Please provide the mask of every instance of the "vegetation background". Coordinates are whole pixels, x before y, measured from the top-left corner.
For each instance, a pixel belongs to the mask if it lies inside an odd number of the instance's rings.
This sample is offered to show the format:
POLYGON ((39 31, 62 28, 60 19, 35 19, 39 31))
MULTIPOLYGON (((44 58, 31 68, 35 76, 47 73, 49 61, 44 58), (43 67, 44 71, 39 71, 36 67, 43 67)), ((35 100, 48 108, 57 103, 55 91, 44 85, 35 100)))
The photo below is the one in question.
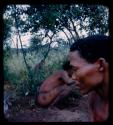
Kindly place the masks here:
MULTIPOLYGON (((107 6, 101 5, 74 4, 66 5, 68 4, 53 4, 47 5, 41 4, 43 5, 10 5, 4 6, 3 11, 3 30, 4 34, 3 39, 3 51, 4 81, 4 93, 6 92, 4 99, 4 103, 10 105, 8 100, 10 96, 9 92, 13 90, 13 94, 11 94, 11 99, 16 100, 18 96, 19 98, 27 96, 35 95, 43 80, 45 79, 55 71, 62 68, 62 64, 66 61, 69 50, 70 45, 78 40, 77 39, 83 38, 91 35, 98 34, 102 34, 109 35, 108 23, 109 21, 109 9, 107 6), (23 36, 29 37, 29 39, 23 39, 23 36)), ((8 106, 6 105, 6 111, 8 106)))

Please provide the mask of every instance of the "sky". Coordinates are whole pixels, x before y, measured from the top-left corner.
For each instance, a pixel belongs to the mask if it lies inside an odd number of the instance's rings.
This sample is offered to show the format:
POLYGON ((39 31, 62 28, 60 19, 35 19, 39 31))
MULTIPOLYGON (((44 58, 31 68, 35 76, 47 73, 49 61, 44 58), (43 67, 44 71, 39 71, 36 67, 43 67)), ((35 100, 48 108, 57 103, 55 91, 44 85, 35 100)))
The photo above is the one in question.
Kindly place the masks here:
MULTIPOLYGON (((21 41, 22 41, 22 44, 24 48, 29 47, 30 44, 30 39, 33 36, 28 32, 25 35, 21 35, 21 41)), ((12 48, 16 48, 16 44, 17 42, 16 41, 17 41, 17 36, 15 35, 12 37, 13 41, 11 45, 12 48)), ((61 31, 56 34, 58 35, 58 38, 62 38, 62 39, 67 40, 67 38, 64 33, 61 31)), ((87 36, 87 33, 85 31, 82 32, 81 33, 79 32, 79 36, 85 35, 84 36, 87 36)), ((44 38, 44 40, 43 41, 42 44, 45 44, 47 40, 49 40, 49 38, 44 38)), ((57 42, 55 42, 51 44, 52 47, 57 46, 57 42)), ((21 45, 20 42, 18 42, 18 48, 21 48, 21 45)), ((70 36, 68 31, 66 31, 66 28, 65 31, 70 36)), ((55 38, 53 39, 55 41, 55 38)), ((43 31, 42 31, 43 32, 43 31)), ((19 41, 19 40, 18 40, 19 41)))
MULTIPOLYGON (((30 43, 30 39, 32 36, 29 32, 24 35, 21 35, 21 38, 22 44, 24 48, 29 47, 30 43)), ((67 40, 67 38, 63 32, 58 32, 57 36, 58 34, 58 38, 63 38, 61 39, 67 40)), ((14 35, 12 39, 13 39, 13 41, 11 45, 12 48, 16 48, 16 40, 17 42, 16 37, 18 36, 14 35)), ((84 35, 84 37, 87 37, 87 32, 85 32, 84 30, 81 32, 78 31, 80 37, 84 35)), ((48 38, 44 38, 43 42, 41 43, 44 44, 48 41, 46 40, 49 40, 49 38, 48 38)), ((51 47, 57 46, 57 42, 53 42, 51 45, 51 47)), ((18 48, 21 48, 21 45, 19 41, 18 44, 18 48)), ((68 33, 69 32, 65 30, 65 32, 69 35, 68 33)), ((109 35, 109 33, 106 33, 106 35, 109 35)), ((55 38, 52 40, 55 41, 55 38)))
MULTIPOLYGON (((21 39, 23 47, 29 47, 30 43, 30 39, 32 36, 30 32, 25 33, 27 34, 21 35, 21 39)), ((87 36, 87 32, 83 30, 81 33, 79 29, 80 27, 80 26, 76 24, 79 24, 79 21, 75 21, 74 24, 76 27, 76 29, 80 37, 84 35, 85 36, 87 36)), ((11 45, 12 48, 16 48, 16 42, 17 44, 16 40, 17 42, 17 36, 15 35, 14 34, 12 38, 13 40, 13 41, 11 45)), ((67 38, 65 34, 61 31, 57 33, 58 38, 63 38, 61 39, 67 40, 67 38)), ((66 33, 66 35, 67 33, 69 38, 70 36, 69 30, 68 32, 65 28, 64 30, 66 33)), ((40 33, 44 34, 44 30, 42 28, 39 32, 38 30, 39 35, 40 33)), ((48 38, 44 38, 43 42, 42 43, 42 44, 47 43, 45 42, 49 39, 48 38)), ((57 44, 56 42, 55 42, 50 45, 53 47, 58 45, 57 44)), ((19 41, 18 44, 18 48, 21 48, 21 45, 19 41)), ((12 27, 12 29, 15 33, 16 30, 15 27, 12 27)), ((84 25, 88 25, 86 22, 87 22, 87 18, 86 21, 84 21, 84 25)), ((21 16, 22 19, 24 19, 23 16, 25 15, 21 16)), ((74 27, 71 25, 70 23, 70 27, 74 27)), ((51 32, 49 32, 49 35, 51 35, 51 32)), ((55 39, 53 40, 55 41, 55 39)))
MULTIPOLYGON (((30 34, 25 34, 27 35, 21 35, 21 37, 22 45, 28 47, 29 45, 29 43, 31 36, 30 34)), ((15 34, 12 39, 13 39, 13 41, 11 45, 12 48, 16 48, 16 46, 17 36, 15 34)), ((18 48, 21 48, 21 45, 18 39, 18 48)))
MULTIPOLYGON (((28 33, 25 35, 21 36, 22 45, 25 47, 25 46, 28 47, 29 47, 30 43, 30 38, 33 36, 29 33, 28 33)), ((16 40, 17 42, 16 37, 18 36, 14 35, 12 39, 13 39, 13 41, 11 45, 12 48, 16 48, 16 40)), ((61 33, 60 31, 59 36, 65 40, 66 40, 66 37, 62 31, 61 33)), ((47 39, 46 37, 43 41, 43 44, 45 44, 47 40, 47 39)), ((21 48, 21 45, 19 41, 18 44, 18 48, 21 48)), ((53 43, 52 46, 55 46, 56 43, 53 43)))
MULTIPOLYGON (((29 47, 30 43, 29 45, 30 42, 30 39, 32 36, 28 31, 25 35, 21 35, 21 39, 23 47, 29 47)), ((75 21, 74 24, 76 27, 78 33, 80 37, 82 36, 86 37, 87 36, 87 32, 84 30, 83 29, 81 33, 79 29, 80 27, 81 26, 76 24, 78 23, 79 25, 79 22, 75 21)), ((16 43, 17 39, 17 37, 15 34, 14 36, 15 32, 12 37, 13 41, 11 44, 11 47, 14 48, 16 48, 16 45, 17 41, 16 43)), ((60 36, 58 37, 61 38, 65 40, 67 40, 67 39, 64 33, 62 32, 60 32, 56 35, 60 36)), ((24 22, 27 18, 26 15, 22 14, 24 15, 21 15, 21 18, 24 22)), ((24 8, 22 9, 27 9, 25 8, 30 6, 28 5, 21 5, 19 6, 24 8)), ((45 42, 49 39, 45 38, 42 43, 42 44, 47 43, 45 42)), ((86 21, 84 21, 84 26, 87 25, 85 26, 89 25, 85 22, 88 22, 86 18, 86 21)), ((19 40, 18 41, 18 47, 21 48, 21 46, 19 40)), ((67 29, 64 29, 66 33, 70 36, 68 31, 65 30, 67 29)), ((54 46, 57 44, 55 42, 51 45, 54 46)), ((8 15, 4 15, 5 17, 8 15)), ((55 39, 53 40, 55 41, 55 39)))

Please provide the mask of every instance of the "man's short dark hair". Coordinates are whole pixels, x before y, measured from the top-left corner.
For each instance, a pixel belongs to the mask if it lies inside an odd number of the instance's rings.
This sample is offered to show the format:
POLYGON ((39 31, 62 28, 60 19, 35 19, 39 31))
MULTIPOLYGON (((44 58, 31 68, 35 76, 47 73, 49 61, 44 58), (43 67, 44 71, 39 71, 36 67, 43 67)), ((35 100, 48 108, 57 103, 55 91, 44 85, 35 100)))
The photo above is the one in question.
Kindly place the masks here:
POLYGON ((110 46, 109 48, 110 43, 109 45, 110 40, 110 36, 100 35, 94 35, 92 36, 91 36, 81 39, 78 40, 73 44, 72 45, 70 48, 71 53, 73 51, 74 51, 78 50, 81 56, 82 57, 88 61, 89 62, 94 62, 100 57, 107 59, 105 60, 109 62, 109 52, 110 46))

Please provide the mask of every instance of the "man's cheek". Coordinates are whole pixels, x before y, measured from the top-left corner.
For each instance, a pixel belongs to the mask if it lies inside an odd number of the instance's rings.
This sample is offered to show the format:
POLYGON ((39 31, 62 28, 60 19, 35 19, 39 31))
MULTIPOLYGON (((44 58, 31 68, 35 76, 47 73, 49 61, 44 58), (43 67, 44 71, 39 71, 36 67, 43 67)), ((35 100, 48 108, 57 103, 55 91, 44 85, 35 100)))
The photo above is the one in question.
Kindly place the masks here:
POLYGON ((91 87, 91 80, 88 76, 87 78, 87 75, 86 75, 82 77, 81 76, 79 80, 81 88, 83 89, 87 88, 87 89, 91 87))

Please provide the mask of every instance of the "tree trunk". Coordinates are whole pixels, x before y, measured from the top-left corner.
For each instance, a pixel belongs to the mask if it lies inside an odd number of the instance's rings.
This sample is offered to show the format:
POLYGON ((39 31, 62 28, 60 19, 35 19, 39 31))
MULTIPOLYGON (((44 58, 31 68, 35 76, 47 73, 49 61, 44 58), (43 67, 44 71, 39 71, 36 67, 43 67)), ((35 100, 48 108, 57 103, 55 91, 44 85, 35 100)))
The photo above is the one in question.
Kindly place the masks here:
POLYGON ((34 70, 34 74, 38 73, 39 69, 41 68, 45 61, 45 60, 47 57, 50 51, 51 45, 53 41, 52 40, 52 39, 55 34, 54 33, 51 37, 48 35, 48 31, 46 35, 47 36, 50 38, 50 43, 48 49, 43 58, 37 65, 36 63, 34 70))
POLYGON ((61 31, 65 34, 65 37, 66 35, 68 42, 69 40, 69 45, 71 45, 72 44, 70 39, 64 30, 61 31))
POLYGON ((69 15, 66 16, 70 19, 70 23, 71 21, 73 28, 74 33, 75 31, 76 38, 76 40, 74 36, 74 39, 75 41, 80 38, 78 33, 76 29, 76 26, 75 26, 73 21, 71 17, 73 17, 72 13, 69 11, 69 15))
POLYGON ((17 54, 17 58, 18 56, 18 38, 17 37, 18 35, 16 33, 16 42, 17 54))
POLYGON ((18 26, 19 28, 17 19, 16 14, 16 5, 13 5, 15 12, 14 14, 15 24, 17 31, 17 32, 21 46, 21 48, 23 56, 24 62, 28 71, 29 74, 30 72, 30 70, 25 57, 25 53, 23 47, 20 34, 18 28, 18 26))
POLYGON ((77 40, 78 39, 80 38, 75 26, 73 21, 72 18, 69 17, 70 20, 72 24, 74 32, 75 32, 77 40))
POLYGON ((67 27, 65 27, 70 33, 74 41, 76 41, 75 37, 72 32, 71 29, 70 29, 67 27))

